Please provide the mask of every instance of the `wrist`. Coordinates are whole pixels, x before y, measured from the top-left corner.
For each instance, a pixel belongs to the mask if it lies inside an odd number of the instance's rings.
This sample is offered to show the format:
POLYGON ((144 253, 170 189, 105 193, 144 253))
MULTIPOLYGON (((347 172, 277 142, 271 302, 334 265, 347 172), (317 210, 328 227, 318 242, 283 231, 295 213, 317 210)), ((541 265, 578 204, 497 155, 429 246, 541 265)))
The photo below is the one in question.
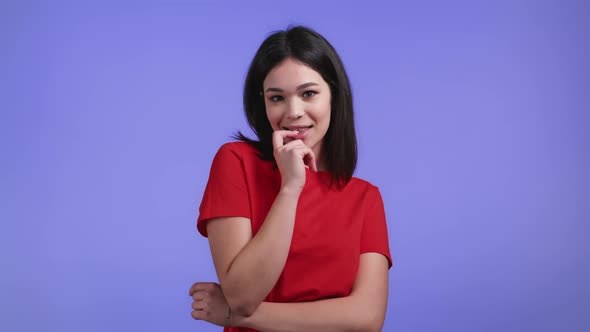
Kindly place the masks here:
POLYGON ((228 303, 228 307, 226 313, 226 320, 225 325, 226 327, 230 327, 232 326, 231 313, 232 315, 231 308, 231 307, 228 303))
POLYGON ((281 187, 279 191, 279 195, 287 196, 292 197, 298 198, 303 189, 299 186, 295 185, 281 185, 281 187))

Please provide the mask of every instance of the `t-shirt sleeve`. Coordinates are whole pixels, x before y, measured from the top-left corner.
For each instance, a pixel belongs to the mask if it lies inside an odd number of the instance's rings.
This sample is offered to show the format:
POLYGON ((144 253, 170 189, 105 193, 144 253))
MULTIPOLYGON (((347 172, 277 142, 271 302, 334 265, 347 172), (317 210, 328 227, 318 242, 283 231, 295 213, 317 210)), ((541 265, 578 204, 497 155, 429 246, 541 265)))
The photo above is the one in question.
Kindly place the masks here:
POLYGON ((213 160, 208 181, 203 196, 199 210, 199 216, 197 220, 197 229, 203 236, 207 237, 206 221, 216 217, 242 217, 251 218, 249 199, 246 182, 243 159, 239 150, 234 147, 230 144, 224 144, 216 154, 213 160))
POLYGON ((361 233, 360 253, 374 252, 382 254, 386 257, 389 263, 389 268, 391 268, 393 264, 390 252, 387 227, 383 201, 379 189, 376 187, 372 187, 368 194, 367 209, 361 233))

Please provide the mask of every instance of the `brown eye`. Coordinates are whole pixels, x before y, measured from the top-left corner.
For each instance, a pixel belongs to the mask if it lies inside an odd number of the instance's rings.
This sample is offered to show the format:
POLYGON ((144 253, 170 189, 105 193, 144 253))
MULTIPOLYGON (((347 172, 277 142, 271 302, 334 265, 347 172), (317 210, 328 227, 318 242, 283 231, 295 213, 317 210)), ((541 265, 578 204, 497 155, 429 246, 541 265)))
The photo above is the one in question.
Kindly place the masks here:
POLYGON ((282 96, 274 95, 276 96, 272 96, 268 99, 273 102, 278 102, 283 100, 282 96))
POLYGON ((307 97, 306 98, 312 97, 318 93, 316 91, 308 90, 310 91, 306 91, 303 93, 303 97, 307 97))

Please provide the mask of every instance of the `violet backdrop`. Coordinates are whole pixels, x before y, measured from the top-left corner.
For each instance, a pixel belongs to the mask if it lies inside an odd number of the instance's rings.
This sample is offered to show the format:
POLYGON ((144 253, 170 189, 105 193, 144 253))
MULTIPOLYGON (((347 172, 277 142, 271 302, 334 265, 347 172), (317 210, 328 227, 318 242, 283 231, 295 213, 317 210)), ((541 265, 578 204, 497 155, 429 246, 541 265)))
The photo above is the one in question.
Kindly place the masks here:
POLYGON ((270 32, 303 23, 321 32, 339 51, 352 81, 360 152, 356 175, 380 187, 385 203, 394 265, 390 272, 390 295, 384 331, 588 331, 590 327, 589 247, 590 195, 589 188, 590 6, 588 1, 416 1, 233 1, 120 1, 116 2, 4 1, 0 3, 0 73, 1 221, 0 247, 2 254, 0 331, 221 331, 218 327, 191 319, 188 289, 193 282, 216 280, 207 241, 196 233, 195 222, 213 154, 237 129, 249 132, 242 112, 241 95, 246 70, 259 44, 270 32))

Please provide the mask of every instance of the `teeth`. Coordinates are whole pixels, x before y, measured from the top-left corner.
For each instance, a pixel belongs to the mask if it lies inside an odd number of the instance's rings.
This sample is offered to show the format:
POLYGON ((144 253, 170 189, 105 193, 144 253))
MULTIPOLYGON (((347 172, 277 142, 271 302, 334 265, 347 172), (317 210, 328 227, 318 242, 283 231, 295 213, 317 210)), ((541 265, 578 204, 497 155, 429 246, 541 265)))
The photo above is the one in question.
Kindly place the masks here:
POLYGON ((285 129, 293 131, 297 131, 299 133, 307 131, 307 130, 311 128, 310 127, 306 127, 292 128, 285 127, 285 129))

